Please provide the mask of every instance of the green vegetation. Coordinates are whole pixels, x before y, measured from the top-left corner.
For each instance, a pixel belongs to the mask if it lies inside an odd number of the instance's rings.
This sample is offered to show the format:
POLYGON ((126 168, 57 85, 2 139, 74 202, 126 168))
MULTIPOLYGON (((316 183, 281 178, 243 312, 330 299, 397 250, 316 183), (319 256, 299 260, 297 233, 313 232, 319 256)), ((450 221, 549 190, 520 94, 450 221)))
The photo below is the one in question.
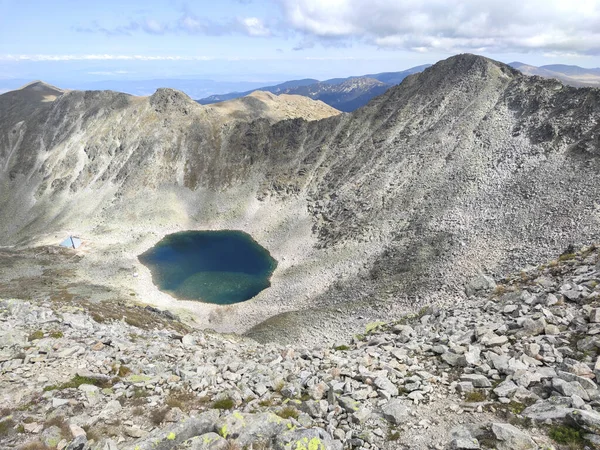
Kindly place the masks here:
POLYGON ((573 253, 565 253, 559 256, 559 261, 562 261, 560 262, 571 260, 575 258, 577 254, 573 253))
POLYGON ((233 409, 235 405, 235 404, 232 398, 226 397, 227 398, 220 399, 213 402, 212 408, 216 409, 227 410, 233 409))
POLYGON ((512 401, 508 404, 508 409, 514 414, 521 414, 521 412, 528 406, 520 402, 512 401))
POLYGON ((15 422, 10 417, 1 421, 0 422, 0 437, 2 437, 8 435, 15 425, 15 422))
POLYGON ((59 330, 54 330, 56 331, 52 331, 49 333, 49 337, 56 339, 62 338, 64 336, 63 332, 59 330))
POLYGON ((70 429, 69 425, 63 416, 57 416, 44 421, 44 430, 52 426, 56 426, 61 430, 61 434, 63 438, 69 440, 74 439, 70 429))
POLYGON ((377 322, 368 323, 365 327, 365 334, 368 334, 380 328, 386 324, 386 323, 381 321, 377 321, 377 322))
POLYGON ((397 430, 389 429, 388 432, 387 437, 387 441, 396 441, 400 439, 400 432, 397 430))
POLYGON ((71 388, 77 388, 83 384, 87 384, 96 386, 100 388, 108 388, 113 386, 118 380, 118 379, 105 380, 101 379, 77 375, 75 375, 71 380, 62 384, 56 385, 51 385, 44 387, 43 391, 61 390, 71 388))
POLYGON ((487 396, 485 392, 480 390, 476 390, 468 393, 465 398, 465 401, 471 403, 484 402, 487 398, 487 396))
POLYGON ((159 426, 165 419, 166 416, 170 410, 170 408, 168 407, 162 407, 164 408, 155 409, 150 412, 150 417, 151 421, 155 426, 159 426))
POLYGON ((292 418, 297 419, 299 415, 299 411, 295 408, 290 406, 288 406, 278 411, 277 415, 285 419, 292 418))
MULTIPOLYGON (((267 398, 260 400, 258 404, 263 407, 268 407, 276 405, 278 403, 278 399, 274 397, 269 397, 271 398, 267 398)), ((308 399, 310 399, 310 396, 308 396, 308 399)))
POLYGON ((550 438, 559 444, 566 445, 570 449, 574 450, 584 448, 585 441, 583 438, 581 431, 567 425, 555 425, 550 428, 549 433, 550 438))
POLYGON ((44 335, 43 331, 39 330, 38 331, 32 332, 28 337, 28 341, 32 341, 41 339, 45 336, 44 335))
POLYGON ((339 351, 346 351, 350 349, 351 348, 347 345, 341 345, 334 347, 334 350, 339 351))

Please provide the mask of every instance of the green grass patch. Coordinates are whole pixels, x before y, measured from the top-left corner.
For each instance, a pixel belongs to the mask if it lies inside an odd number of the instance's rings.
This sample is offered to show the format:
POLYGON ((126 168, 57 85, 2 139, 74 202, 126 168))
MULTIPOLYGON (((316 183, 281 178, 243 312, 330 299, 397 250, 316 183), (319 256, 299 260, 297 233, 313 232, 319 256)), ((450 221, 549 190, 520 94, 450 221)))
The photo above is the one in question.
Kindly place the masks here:
POLYGON ((2 437, 8 435, 15 425, 15 422, 11 419, 13 418, 8 418, 1 421, 0 422, 0 437, 2 437))
POLYGON ((350 349, 351 348, 347 345, 341 345, 334 347, 334 350, 339 351, 346 351, 350 349))
POLYGON ((379 321, 375 321, 377 322, 373 322, 366 324, 365 329, 365 334, 368 334, 380 328, 386 324, 385 322, 379 321))
POLYGON ((571 449, 575 450, 576 449, 584 448, 585 444, 585 440, 583 438, 583 433, 579 430, 570 426, 566 425, 553 425, 549 430, 548 434, 550 438, 559 444, 566 445, 571 449))
POLYGON ((299 411, 295 408, 290 406, 286 406, 288 407, 283 408, 277 412, 277 415, 282 418, 287 419, 292 418, 297 419, 299 415, 299 411))
POLYGON ((488 399, 487 398, 485 391, 476 390, 468 393, 467 394, 465 398, 465 401, 469 403, 475 403, 482 402, 488 399))
POLYGON ((226 398, 220 399, 213 402, 212 407, 212 408, 216 409, 225 410, 229 410, 233 409, 235 405, 233 399, 232 399, 228 397, 226 398))
POLYGON ((399 440, 401 435, 399 431, 397 430, 389 429, 388 432, 387 437, 387 441, 397 441, 399 440))
POLYGON ((565 253, 561 255, 560 255, 558 259, 560 261, 566 261, 574 259, 576 256, 576 254, 574 253, 565 253))
POLYGON ((44 392, 56 390, 61 390, 71 388, 77 388, 83 384, 87 384, 96 386, 100 388, 108 388, 113 386, 119 379, 104 380, 85 376, 75 375, 72 379, 64 383, 56 385, 50 385, 43 388, 44 392))
POLYGON ((32 341, 41 339, 45 336, 44 335, 43 331, 39 330, 38 331, 32 332, 28 337, 28 341, 32 341))
POLYGON ((49 333, 49 337, 56 339, 62 338, 64 335, 62 331, 55 330, 57 331, 52 331, 49 333))

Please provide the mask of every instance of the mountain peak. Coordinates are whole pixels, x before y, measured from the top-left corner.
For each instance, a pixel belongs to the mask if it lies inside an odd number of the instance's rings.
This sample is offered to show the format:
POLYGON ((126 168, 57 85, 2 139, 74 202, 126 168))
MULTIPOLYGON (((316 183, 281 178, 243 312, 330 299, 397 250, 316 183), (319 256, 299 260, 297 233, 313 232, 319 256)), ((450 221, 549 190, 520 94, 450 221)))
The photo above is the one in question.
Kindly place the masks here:
POLYGON ((64 93, 64 90, 63 90, 40 80, 36 80, 22 86, 19 90, 24 90, 47 93, 48 91, 52 91, 53 93, 60 94, 64 93))

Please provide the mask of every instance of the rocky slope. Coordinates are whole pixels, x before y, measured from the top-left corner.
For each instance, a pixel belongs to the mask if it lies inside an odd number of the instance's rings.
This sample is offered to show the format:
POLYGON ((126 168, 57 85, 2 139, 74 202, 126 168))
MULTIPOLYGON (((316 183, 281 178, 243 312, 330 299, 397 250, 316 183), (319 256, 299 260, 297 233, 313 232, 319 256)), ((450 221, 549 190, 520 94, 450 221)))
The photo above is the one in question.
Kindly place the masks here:
POLYGON ((513 62, 510 65, 525 74, 531 76, 535 75, 547 78, 553 78, 559 80, 567 85, 578 87, 600 87, 600 68, 596 68, 588 69, 577 66, 557 64, 553 65, 547 65, 538 67, 518 62, 513 62))
POLYGON ((223 101, 206 107, 223 115, 223 122, 228 122, 233 119, 237 120, 250 121, 260 118, 264 118, 274 123, 282 120, 300 118, 309 121, 327 118, 340 114, 338 110, 320 101, 314 101, 305 96, 282 94, 278 95, 262 91, 255 91, 248 95, 237 99, 223 101))
POLYGON ((66 92, 48 103, 26 89, 0 95, 0 242, 7 257, 0 275, 0 296, 47 299, 130 302, 136 300, 173 310, 188 323, 227 332, 245 332, 262 341, 319 343, 354 334, 368 322, 397 316, 438 301, 463 302, 463 285, 482 271, 496 275, 548 259, 571 243, 587 244, 597 238, 600 223, 599 190, 600 90, 569 88, 556 81, 525 76, 503 64, 473 55, 458 55, 412 76, 356 112, 311 122, 300 119, 271 122, 265 119, 222 122, 220 114, 176 91, 164 89, 145 99, 112 92, 66 92), (135 258, 169 232, 191 229, 243 229, 269 250, 279 263, 269 288, 250 301, 228 307, 176 301, 155 289, 149 273, 135 258), (58 243, 68 233, 82 236, 86 245, 71 258, 46 255, 36 247, 58 243), (51 269, 54 257, 60 269, 51 269))
MULTIPOLYGON (((373 98, 383 93, 392 86, 400 83, 410 75, 422 71, 431 65, 422 65, 398 72, 389 72, 344 78, 338 78, 321 81, 313 79, 296 80, 283 83, 273 86, 266 86, 258 89, 278 95, 282 94, 299 95, 322 101, 327 104, 342 111, 350 112, 365 105, 373 98)), ((226 94, 214 95, 198 100, 200 104, 206 105, 251 95, 252 91, 245 92, 233 92, 226 94)))
POLYGON ((134 326, 119 320, 105 320, 59 302, 0 300, 0 446, 6 448, 90 450, 251 449, 468 449, 491 448, 503 450, 600 448, 600 339, 600 251, 593 245, 576 252, 569 250, 553 261, 495 280, 481 275, 466 287, 470 297, 462 304, 427 308, 394 322, 369 324, 362 334, 330 346, 312 348, 263 344, 238 336, 186 330, 168 314, 144 310, 148 320, 134 326))

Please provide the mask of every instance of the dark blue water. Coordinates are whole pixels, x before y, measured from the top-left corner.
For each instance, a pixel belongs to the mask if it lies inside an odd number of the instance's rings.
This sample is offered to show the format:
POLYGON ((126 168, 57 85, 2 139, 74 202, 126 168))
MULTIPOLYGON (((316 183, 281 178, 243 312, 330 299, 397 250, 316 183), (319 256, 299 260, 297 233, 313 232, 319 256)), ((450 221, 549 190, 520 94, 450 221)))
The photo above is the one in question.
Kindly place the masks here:
POLYGON ((138 257, 141 262, 151 270, 153 282, 159 289, 180 299, 200 301, 219 304, 231 304, 248 300, 270 286, 270 278, 277 264, 266 249, 261 246, 245 232, 231 230, 221 231, 188 231, 167 235, 153 247, 138 257))

